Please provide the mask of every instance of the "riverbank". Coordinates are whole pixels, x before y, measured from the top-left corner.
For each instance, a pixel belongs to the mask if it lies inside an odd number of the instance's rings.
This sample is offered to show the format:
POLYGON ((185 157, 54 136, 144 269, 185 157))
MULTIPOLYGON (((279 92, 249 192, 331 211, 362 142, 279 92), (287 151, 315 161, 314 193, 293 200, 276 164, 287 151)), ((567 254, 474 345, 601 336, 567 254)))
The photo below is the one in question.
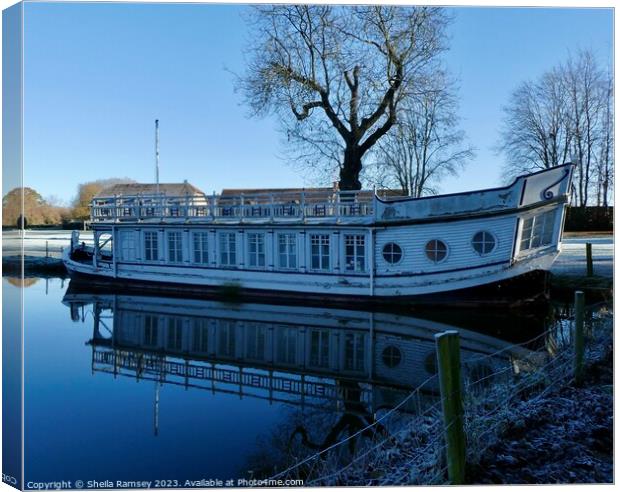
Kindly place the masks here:
POLYGON ((507 426, 497 436, 496 441, 484 453, 479 462, 469 467, 468 484, 550 484, 573 483, 613 483, 613 338, 609 336, 598 342, 591 354, 586 367, 586 376, 582 386, 570 385, 551 389, 545 396, 526 400, 516 405, 506 417, 507 426))
MULTIPOLYGON (((500 357, 495 365, 488 357, 479 357, 479 371, 472 371, 471 362, 462 360, 463 395, 466 444, 466 484, 522 484, 613 483, 613 313, 600 305, 594 311, 587 310, 585 377, 580 385, 574 384, 571 336, 572 322, 570 318, 559 319, 554 327, 535 339, 543 345, 528 353, 514 353, 507 358, 500 357)), ((373 439, 347 459, 344 466, 326 456, 324 465, 318 471, 310 469, 310 483, 324 485, 436 485, 449 483, 444 444, 444 427, 441 406, 437 402, 410 415, 380 417, 372 433, 373 439), (402 419, 401 426, 394 426, 392 420, 402 419)))
POLYGON ((3 275, 18 276, 22 276, 22 258, 23 260, 23 273, 25 277, 40 277, 44 278, 51 277, 66 278, 69 274, 60 258, 52 257, 25 255, 22 257, 18 255, 12 255, 10 256, 3 256, 2 261, 2 267, 3 275))

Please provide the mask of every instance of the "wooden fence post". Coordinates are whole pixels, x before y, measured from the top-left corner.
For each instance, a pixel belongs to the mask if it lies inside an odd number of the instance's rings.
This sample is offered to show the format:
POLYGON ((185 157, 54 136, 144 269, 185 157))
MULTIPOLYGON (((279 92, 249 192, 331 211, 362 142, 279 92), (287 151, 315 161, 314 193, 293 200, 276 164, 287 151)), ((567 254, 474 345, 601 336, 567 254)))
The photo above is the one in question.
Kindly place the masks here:
POLYGON ((592 248, 592 244, 588 242, 587 244, 586 242, 586 252, 587 272, 587 276, 589 277, 593 276, 593 269, 592 248))
POLYGON ((583 377, 584 355, 584 292, 580 291, 576 291, 574 297, 574 305, 575 317, 573 338, 574 352, 574 378, 576 384, 581 384, 583 377))
POLYGON ((465 483, 465 463, 466 459, 465 448, 465 436, 463 426, 463 410, 461 390, 460 357, 459 334, 455 329, 435 335, 439 379, 444 421, 444 428, 446 447, 446 454, 449 480, 453 485, 465 483))

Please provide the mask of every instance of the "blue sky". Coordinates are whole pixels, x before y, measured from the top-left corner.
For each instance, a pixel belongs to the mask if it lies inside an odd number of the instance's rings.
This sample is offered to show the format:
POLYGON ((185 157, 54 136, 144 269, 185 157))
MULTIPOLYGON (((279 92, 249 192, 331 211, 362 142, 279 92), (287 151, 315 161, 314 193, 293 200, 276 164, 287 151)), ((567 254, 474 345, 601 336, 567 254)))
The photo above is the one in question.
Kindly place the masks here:
MULTIPOLYGON (((226 187, 272 187, 312 185, 279 158, 283 151, 275 119, 249 119, 240 95, 234 93, 232 72, 241 73, 244 67, 243 50, 247 37, 242 5, 175 4, 33 3, 25 4, 24 79, 24 181, 44 196, 55 195, 67 202, 74 196, 78 183, 106 177, 128 177, 147 183, 154 179, 154 119, 160 118, 160 174, 162 183, 188 180, 208 193, 226 187)), ((455 20, 449 30, 451 50, 445 56, 447 67, 460 80, 461 124, 478 155, 459 178, 446 179, 440 188, 443 193, 501 185, 501 158, 493 152, 501 122, 501 108, 518 82, 537 76, 566 58, 570 50, 592 48, 604 65, 611 62, 613 46, 613 13, 610 9, 488 8, 455 8, 455 20)))

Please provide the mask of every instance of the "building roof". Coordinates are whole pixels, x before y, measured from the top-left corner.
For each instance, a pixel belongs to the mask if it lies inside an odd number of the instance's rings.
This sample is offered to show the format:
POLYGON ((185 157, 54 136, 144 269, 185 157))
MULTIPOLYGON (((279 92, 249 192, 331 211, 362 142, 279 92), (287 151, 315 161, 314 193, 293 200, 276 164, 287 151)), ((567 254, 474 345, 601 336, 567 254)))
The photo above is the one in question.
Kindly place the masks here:
MULTIPOLYGON (((151 195, 157 193, 157 185, 153 183, 129 183, 127 184, 117 184, 106 187, 97 194, 95 198, 107 197, 115 195, 123 195, 128 196, 141 194, 142 195, 151 195)), ((192 196, 199 195, 205 195, 202 191, 186 181, 182 183, 159 183, 159 192, 169 196, 181 196, 188 195, 192 196)))
MULTIPOLYGON (((221 193, 222 198, 236 197, 243 194, 248 196, 270 194, 281 194, 301 196, 302 192, 309 194, 320 195, 320 194, 329 195, 339 191, 337 185, 333 187, 290 188, 271 188, 249 189, 223 189, 221 193)), ((396 197, 405 195, 401 190, 381 189, 377 189, 376 192, 380 197, 396 197)), ((356 192, 360 197, 372 198, 374 194, 374 190, 360 190, 356 192)))
POLYGON ((270 188, 248 189, 223 189, 221 193, 221 197, 238 196, 242 194, 247 195, 267 194, 276 193, 296 193, 300 194, 303 192, 319 192, 332 193, 338 190, 331 187, 326 187, 322 188, 270 188))

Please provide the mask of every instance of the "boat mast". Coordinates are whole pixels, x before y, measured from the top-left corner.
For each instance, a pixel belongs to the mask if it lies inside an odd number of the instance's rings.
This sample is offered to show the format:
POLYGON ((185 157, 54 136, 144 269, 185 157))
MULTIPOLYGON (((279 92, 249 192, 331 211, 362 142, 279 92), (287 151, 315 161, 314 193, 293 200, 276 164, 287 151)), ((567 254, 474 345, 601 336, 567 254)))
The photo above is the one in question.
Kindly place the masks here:
POLYGON ((156 194, 159 195, 159 137, 159 121, 157 118, 155 121, 155 172, 156 190, 156 194))

